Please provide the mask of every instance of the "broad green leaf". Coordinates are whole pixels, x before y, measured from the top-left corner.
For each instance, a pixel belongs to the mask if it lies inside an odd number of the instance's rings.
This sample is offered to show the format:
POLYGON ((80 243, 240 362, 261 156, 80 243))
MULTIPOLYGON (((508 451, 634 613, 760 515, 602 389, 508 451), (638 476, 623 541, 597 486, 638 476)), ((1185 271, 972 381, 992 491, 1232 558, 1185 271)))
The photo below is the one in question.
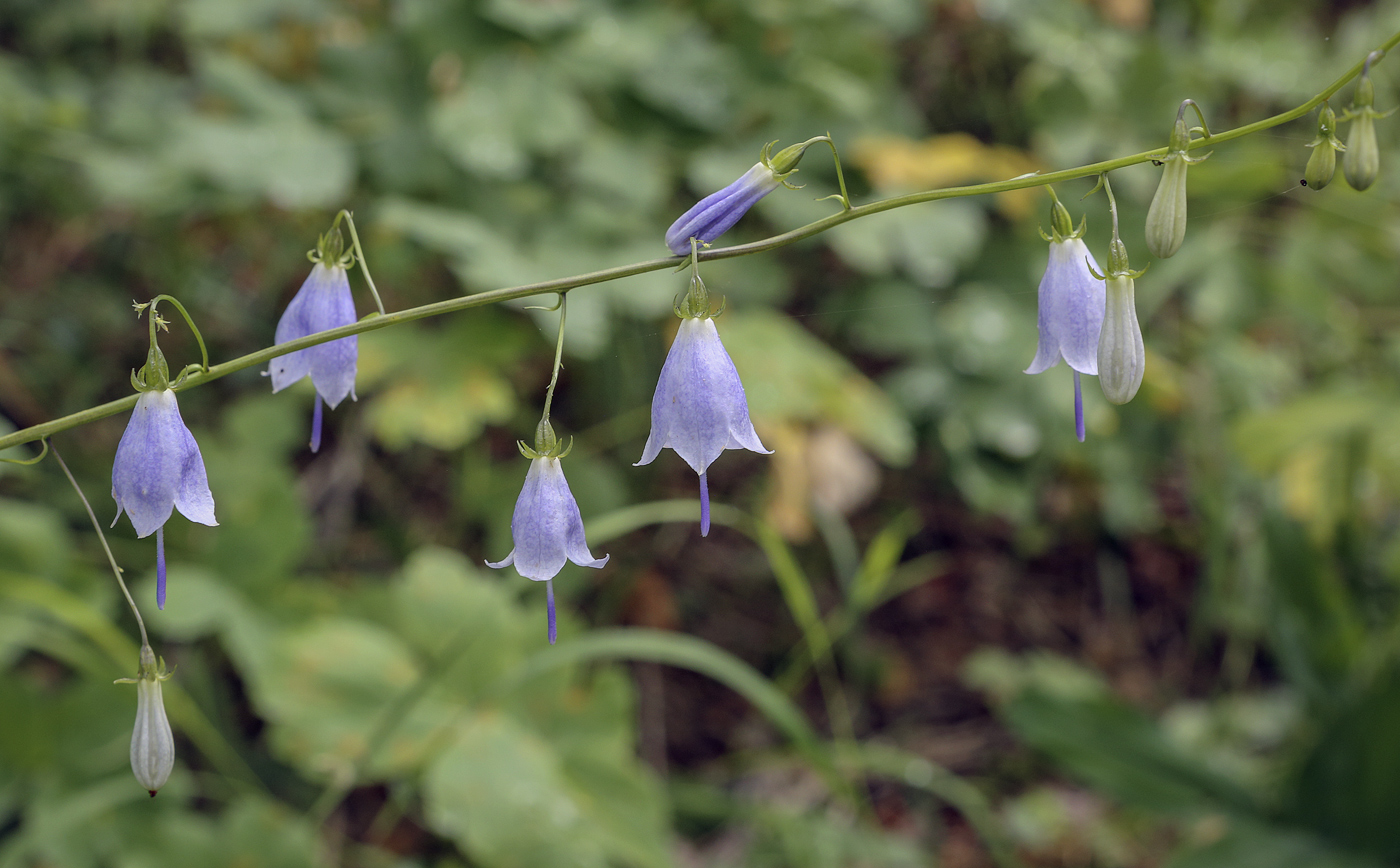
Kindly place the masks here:
POLYGON ((914 448, 912 428, 900 410, 879 387, 859 373, 851 363, 789 319, 769 312, 726 313, 718 322, 722 338, 744 382, 751 413, 760 422, 834 423, 888 464, 902 466, 911 460, 914 448))
POLYGON ((546 865, 561 868, 589 868, 607 865, 606 853, 583 811, 568 791, 560 760, 550 745, 499 713, 484 713, 460 720, 453 744, 433 760, 424 777, 425 814, 434 830, 454 840, 462 851, 487 868, 532 868, 546 865))

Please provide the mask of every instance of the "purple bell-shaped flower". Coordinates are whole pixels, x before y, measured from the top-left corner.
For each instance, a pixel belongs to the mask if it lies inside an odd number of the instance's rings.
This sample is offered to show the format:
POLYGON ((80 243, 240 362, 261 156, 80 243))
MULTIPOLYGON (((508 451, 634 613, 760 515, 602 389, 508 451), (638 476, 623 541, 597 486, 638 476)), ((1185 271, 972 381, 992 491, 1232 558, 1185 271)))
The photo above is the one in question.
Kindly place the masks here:
POLYGON ((531 462, 512 517, 511 528, 514 547, 504 560, 486 565, 498 569, 513 565, 522 577, 547 583, 548 638, 551 645, 557 640, 557 630, 552 580, 569 560, 584 567, 602 568, 610 557, 594 558, 588 547, 580 511, 563 474, 561 460, 570 450, 561 450, 552 428, 547 421, 542 421, 537 433, 535 450, 519 443, 522 452, 531 462))
POLYGON ((650 435, 637 466, 651 463, 663 448, 670 447, 699 474, 702 536, 707 535, 710 523, 707 468, 725 449, 746 449, 765 454, 771 453, 760 441, 750 419, 745 392, 737 372, 722 343, 709 310, 708 294, 698 275, 692 278, 691 289, 675 309, 682 320, 659 377, 652 404, 650 435))
POLYGON ((667 231, 665 238, 668 248, 677 255, 690 254, 692 238, 705 247, 734 225, 752 206, 769 193, 786 183, 785 178, 794 172, 806 149, 816 142, 830 140, 822 136, 786 148, 770 157, 772 142, 762 149, 760 160, 742 176, 724 188, 704 198, 675 221, 667 231))
MULTIPOLYGON (((146 364, 130 378, 140 394, 115 453, 112 476, 112 496, 118 507, 113 526, 125 511, 140 539, 155 533, 157 537, 157 604, 163 609, 166 587, 166 569, 162 530, 175 508, 190 520, 210 526, 216 526, 213 499, 199 446, 181 418, 167 363, 156 342, 157 329, 167 326, 155 307, 166 299, 177 307, 195 333, 203 354, 203 340, 184 308, 174 299, 163 294, 150 302, 135 305, 137 311, 148 315, 150 341, 146 364)), ((182 372, 173 385, 178 386, 185 376, 182 372)), ((208 370, 207 353, 202 368, 208 370)))
POLYGON ((1097 357, 1100 333, 1105 314, 1106 295, 1104 281, 1094 276, 1097 264, 1082 239, 1083 224, 1074 231, 1068 212, 1056 197, 1052 207, 1052 236, 1048 236, 1049 256, 1047 267, 1038 289, 1038 325, 1039 337, 1036 355, 1025 373, 1038 374, 1056 365, 1063 359, 1074 372, 1076 435, 1082 443, 1085 434, 1080 374, 1098 375, 1097 357))
MULTIPOLYGON (((343 252, 339 231, 334 229, 322 237, 315 256, 317 261, 310 274, 287 307, 278 323, 274 341, 279 344, 331 329, 353 324, 357 319, 346 268, 353 260, 353 254, 343 252)), ((316 391, 310 447, 313 452, 318 451, 321 439, 323 414, 322 401, 333 409, 349 395, 353 400, 358 354, 357 336, 346 337, 302 349, 273 359, 269 371, 275 393, 310 375, 316 391)))

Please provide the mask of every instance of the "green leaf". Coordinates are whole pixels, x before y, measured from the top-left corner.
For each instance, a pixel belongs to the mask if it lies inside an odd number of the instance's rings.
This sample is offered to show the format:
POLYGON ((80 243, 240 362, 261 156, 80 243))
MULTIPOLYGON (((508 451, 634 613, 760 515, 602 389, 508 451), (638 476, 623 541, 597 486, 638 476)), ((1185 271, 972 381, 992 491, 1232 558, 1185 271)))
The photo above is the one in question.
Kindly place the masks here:
POLYGON ((545 865, 560 868, 590 868, 607 865, 603 848, 579 806, 569 793, 559 759, 548 744, 501 714, 480 714, 461 721, 453 744, 432 762, 424 777, 425 815, 434 830, 455 840, 464 853, 488 868, 532 868, 545 865))
POLYGON ((892 400, 848 361, 790 319, 770 312, 726 313, 718 322, 726 346, 745 384, 750 409, 756 420, 777 423, 794 421, 836 424, 889 465, 902 466, 912 460, 914 445, 911 424, 892 400))
POLYGON ((369 775, 403 774, 417 767, 430 755, 434 741, 452 722, 456 710, 436 693, 419 698, 381 744, 376 742, 376 724, 389 712, 395 700, 417 686, 421 671, 405 646, 392 634, 366 622, 342 618, 325 618, 279 636, 268 655, 267 670, 254 673, 254 689, 260 708, 272 725, 272 743, 278 754, 312 780, 351 776, 365 766, 369 775))
POLYGON ((1295 802, 1292 813, 1296 822, 1356 851, 1368 853, 1393 864, 1400 855, 1400 825, 1395 822, 1396 807, 1400 805, 1400 742, 1394 735, 1400 731, 1400 669, 1392 665, 1352 698, 1333 705, 1310 753, 1304 759, 1292 788, 1295 802))

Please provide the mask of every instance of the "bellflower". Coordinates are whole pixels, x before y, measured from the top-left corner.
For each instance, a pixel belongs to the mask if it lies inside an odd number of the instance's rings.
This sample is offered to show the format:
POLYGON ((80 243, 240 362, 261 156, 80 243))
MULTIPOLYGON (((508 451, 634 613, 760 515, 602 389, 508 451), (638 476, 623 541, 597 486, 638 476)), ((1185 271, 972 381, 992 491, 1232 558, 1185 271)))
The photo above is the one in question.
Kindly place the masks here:
POLYGON ((788 147, 770 158, 771 142, 763 148, 758 162, 733 183, 701 200, 675 221, 667 231, 665 238, 668 248, 678 256, 690 253, 692 237, 705 247, 734 225, 752 206, 769 193, 786 183, 785 178, 794 172, 806 149, 817 141, 827 141, 823 136, 788 147))
POLYGON ((158 662, 150 646, 144 643, 140 651, 140 662, 137 679, 119 679, 119 683, 136 683, 138 693, 138 706, 130 748, 130 763, 136 779, 154 797, 159 789, 167 782, 173 770, 175 750, 172 731, 164 708, 161 682, 171 677, 164 669, 164 660, 158 662))
POLYGON ((1083 443, 1085 435, 1080 374, 1098 375, 1097 348, 1105 311, 1105 283, 1093 275, 1098 266, 1082 239, 1083 225, 1077 231, 1072 228, 1068 212, 1056 198, 1052 207, 1052 236, 1046 237, 1050 243, 1047 267, 1038 289, 1038 325, 1039 339, 1035 356, 1025 373, 1038 374, 1056 365, 1063 359, 1074 372, 1076 436, 1083 443))
POLYGON ((498 569, 513 565, 523 578, 547 583, 548 638, 551 645, 557 640, 557 628, 552 580, 568 560, 585 567, 602 568, 610 557, 594 558, 587 545, 581 514, 563 473, 560 459, 567 455, 568 449, 560 451, 552 429, 547 422, 542 422, 537 435, 535 451, 520 443, 521 452, 532 460, 511 520, 513 548, 504 560, 486 565, 498 569))
MULTIPOLYGON (((280 344, 320 332, 352 324, 357 320, 346 267, 352 260, 350 254, 343 254, 338 229, 321 238, 317 253, 319 260, 280 318, 275 333, 275 342, 280 344)), ((269 371, 274 392, 278 392, 309 375, 316 390, 310 449, 318 452, 322 433, 323 401, 333 409, 348 395, 353 399, 358 353, 357 335, 346 337, 302 349, 273 359, 269 371)))
POLYGON ((682 320, 659 377, 651 408, 651 431, 638 465, 650 464, 663 448, 670 447, 699 474, 702 536, 707 535, 710 523, 707 468, 726 449, 745 449, 771 455, 759 440, 749 416, 745 393, 737 372, 722 343, 708 308, 708 295, 698 276, 692 279, 691 290, 675 310, 682 320))
POLYGON ((138 399, 130 420, 117 448, 112 473, 112 495, 118 506, 117 520, 124 510, 140 538, 157 533, 157 604, 162 609, 165 601, 166 571, 162 528, 176 507, 189 520, 215 527, 214 503, 199 447, 181 417, 174 391, 163 387, 144 391, 138 399))

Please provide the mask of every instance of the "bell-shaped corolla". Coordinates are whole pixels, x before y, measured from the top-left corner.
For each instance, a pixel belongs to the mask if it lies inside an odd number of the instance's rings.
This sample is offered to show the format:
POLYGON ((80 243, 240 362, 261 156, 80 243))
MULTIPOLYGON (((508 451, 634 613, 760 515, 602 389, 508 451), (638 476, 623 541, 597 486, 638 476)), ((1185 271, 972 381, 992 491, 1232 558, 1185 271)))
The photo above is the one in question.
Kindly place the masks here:
POLYGON ((761 443, 750 419, 745 392, 735 367, 721 341, 713 319, 709 316, 684 316, 660 374, 651 409, 651 431, 638 465, 650 464, 663 448, 670 447, 700 475, 701 533, 707 536, 709 528, 709 506, 706 469, 726 449, 746 449, 765 454, 771 453, 761 443))
POLYGON ((150 646, 143 645, 140 652, 140 663, 137 679, 122 679, 123 683, 134 681, 137 687, 138 706, 130 748, 130 760, 133 773, 139 783, 154 797, 159 789, 167 782, 173 770, 175 752, 173 734, 164 708, 161 682, 171 677, 164 670, 163 661, 158 662, 150 646))
MULTIPOLYGON (((322 422, 322 400, 333 409, 348 396, 353 398, 358 356, 357 336, 352 335, 302 349, 274 358, 269 369, 274 393, 281 390, 309 375, 317 393, 310 446, 313 452, 319 450, 322 422)), ((333 259, 317 263, 280 318, 275 333, 275 342, 280 344, 320 332, 352 324, 357 320, 346 268, 339 264, 326 264, 333 259)))
POLYGON ((1076 235, 1062 237, 1057 231, 1050 243, 1048 264, 1038 290, 1038 342, 1035 356, 1025 373, 1038 374, 1056 365, 1062 358, 1074 372, 1076 433, 1081 443, 1085 438, 1080 374, 1098 374, 1097 351, 1105 307, 1104 281, 1094 276, 1099 267, 1084 242, 1076 235))
POLYGON ((497 569, 513 565, 521 576, 531 580, 547 582, 548 622, 549 641, 553 645, 557 636, 552 580, 568 560, 585 567, 602 568, 610 557, 594 558, 588 548, 581 514, 563 473, 560 458, 543 454, 532 459, 512 517, 511 530, 514 547, 504 560, 487 565, 497 569))
POLYGON ((113 526, 124 510, 138 535, 142 539, 154 532, 157 536, 157 603, 163 609, 166 575, 162 528, 176 507, 188 520, 215 527, 214 502, 199 447, 181 418, 175 393, 167 388, 144 391, 138 399, 127 427, 117 447, 112 474, 112 495, 119 508, 113 526))

